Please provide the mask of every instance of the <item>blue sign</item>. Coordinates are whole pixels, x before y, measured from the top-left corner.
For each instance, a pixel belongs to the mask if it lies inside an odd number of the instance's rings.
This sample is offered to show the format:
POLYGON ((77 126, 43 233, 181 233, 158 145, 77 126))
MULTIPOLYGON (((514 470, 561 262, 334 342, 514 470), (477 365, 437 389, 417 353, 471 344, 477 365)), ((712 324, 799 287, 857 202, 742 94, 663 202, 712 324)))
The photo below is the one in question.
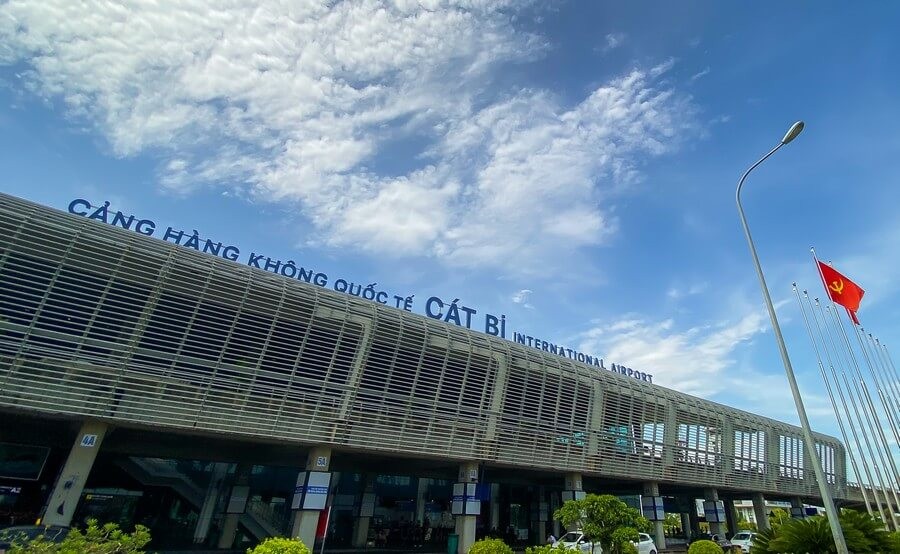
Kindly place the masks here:
MULTIPOLYGON (((241 251, 239 247, 206 237, 202 237, 198 231, 187 232, 170 226, 163 230, 152 220, 139 218, 134 215, 112 210, 110 202, 106 201, 101 205, 94 205, 84 199, 74 199, 68 206, 68 212, 148 236, 161 235, 161 240, 237 263, 241 258, 241 251)), ((413 312, 415 295, 397 295, 385 291, 375 282, 364 284, 341 278, 331 281, 326 273, 316 269, 299 265, 293 260, 281 260, 253 251, 246 256, 246 265, 310 284, 327 288, 330 281, 332 290, 407 311, 413 312)), ((507 316, 482 313, 472 307, 463 305, 458 298, 448 302, 437 296, 431 296, 424 302, 424 313, 427 317, 471 329, 481 329, 485 334, 507 339, 507 316)), ((522 333, 512 332, 512 341, 549 353, 607 370, 602 359, 522 333)), ((608 370, 639 380, 652 383, 652 375, 619 365, 611 364, 608 370)))

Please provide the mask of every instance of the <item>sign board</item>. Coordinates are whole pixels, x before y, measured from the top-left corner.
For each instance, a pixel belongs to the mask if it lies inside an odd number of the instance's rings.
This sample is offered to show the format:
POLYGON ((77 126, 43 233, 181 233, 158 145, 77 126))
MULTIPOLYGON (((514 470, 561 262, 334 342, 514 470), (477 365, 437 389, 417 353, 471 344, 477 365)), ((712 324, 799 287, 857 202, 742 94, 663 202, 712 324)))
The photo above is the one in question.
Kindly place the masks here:
POLYGON ((647 519, 651 521, 665 521, 665 515, 663 497, 659 496, 641 496, 641 507, 642 515, 647 519))
POLYGON ((96 434, 84 434, 81 439, 80 446, 85 447, 91 448, 95 446, 98 438, 96 434))
POLYGON ((331 473, 327 472, 323 472, 309 471, 304 491, 302 509, 307 510, 321 510, 325 509, 330 485, 331 473))
POLYGON ((704 501, 703 504, 705 517, 708 523, 725 523, 726 521, 724 503, 723 501, 704 501))
POLYGON ((451 502, 451 515, 463 515, 465 512, 465 501, 466 483, 454 483, 453 488, 451 502))

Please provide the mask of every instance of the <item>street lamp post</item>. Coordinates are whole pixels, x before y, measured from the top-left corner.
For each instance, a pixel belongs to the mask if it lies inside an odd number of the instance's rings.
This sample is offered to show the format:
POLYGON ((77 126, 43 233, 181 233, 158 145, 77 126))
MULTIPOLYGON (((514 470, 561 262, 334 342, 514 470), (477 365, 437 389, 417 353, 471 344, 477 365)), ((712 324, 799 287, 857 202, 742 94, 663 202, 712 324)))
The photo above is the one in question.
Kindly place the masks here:
POLYGON ((800 421, 804 440, 819 488, 836 546, 838 554, 849 554, 839 520, 836 508, 816 450, 815 442, 789 357, 763 273, 741 203, 741 189, 750 172, 761 164, 783 146, 789 143, 800 134, 805 124, 801 120, 792 125, 779 144, 749 168, 740 179, 736 191, 736 204, 745 236, 747 241, 783 363, 800 421))

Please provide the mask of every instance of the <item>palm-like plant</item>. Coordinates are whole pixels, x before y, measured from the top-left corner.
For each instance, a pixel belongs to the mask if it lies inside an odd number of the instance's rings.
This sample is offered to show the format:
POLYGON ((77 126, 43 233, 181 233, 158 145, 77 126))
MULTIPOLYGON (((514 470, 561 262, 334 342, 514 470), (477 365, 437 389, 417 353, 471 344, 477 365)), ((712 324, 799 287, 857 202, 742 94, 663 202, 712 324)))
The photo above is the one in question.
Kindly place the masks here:
MULTIPOLYGON (((751 554, 811 553, 828 553, 837 552, 828 521, 824 516, 816 516, 807 519, 789 520, 776 527, 762 532, 755 536, 751 549, 751 554)), ((886 554, 891 553, 900 553, 900 549, 891 535, 885 531, 880 521, 864 513, 848 510, 840 515, 843 533, 849 550, 855 554, 872 553, 886 554)))

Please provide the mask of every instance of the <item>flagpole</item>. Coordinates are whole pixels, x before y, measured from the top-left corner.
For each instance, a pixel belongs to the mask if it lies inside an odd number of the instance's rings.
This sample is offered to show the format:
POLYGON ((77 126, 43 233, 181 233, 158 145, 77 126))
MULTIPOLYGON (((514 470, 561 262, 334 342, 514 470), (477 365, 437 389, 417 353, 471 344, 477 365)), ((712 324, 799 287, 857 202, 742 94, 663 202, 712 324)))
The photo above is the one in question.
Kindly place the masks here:
MULTIPOLYGON (((885 478, 890 478, 890 470, 893 465, 893 460, 890 456, 888 450, 886 455, 887 445, 880 427, 873 404, 860 370, 848 336, 837 313, 836 305, 834 311, 829 310, 835 325, 839 330, 844 340, 844 345, 848 350, 850 362, 849 367, 855 371, 855 375, 851 380, 862 407, 866 422, 869 427, 877 458, 873 460, 873 465, 876 469, 876 473, 879 477, 879 482, 883 489, 885 498, 890 508, 890 502, 889 497, 886 491, 890 491, 900 506, 900 501, 897 497, 897 493, 893 487, 888 487, 885 478), (879 462, 884 469, 884 477, 879 469, 879 462)), ((895 528, 900 529, 893 509, 889 509, 895 528)))
MULTIPOLYGON (((834 364, 829 354, 830 369, 850 426, 856 440, 857 447, 868 482, 871 487, 875 505, 881 517, 883 524, 887 529, 889 519, 882 510, 883 503, 879 498, 876 482, 869 468, 869 459, 879 483, 883 483, 880 471, 875 462, 876 457, 863 420, 861 416, 844 368, 846 364, 846 360, 841 360, 840 351, 835 340, 832 328, 829 324, 822 305, 816 298, 815 303, 822 320, 822 327, 819 328, 819 317, 814 313, 816 324, 823 338, 827 337, 834 355, 834 364), (851 414, 843 391, 845 388, 853 409, 853 414, 851 414), (857 435, 854 424, 854 416, 859 425, 859 432, 862 436, 861 441, 857 435), (842 388, 835 364, 839 365, 844 384, 842 388), (867 459, 863 450, 864 443, 870 457, 867 459)), ((883 486, 881 493, 887 498, 883 486)), ((830 313, 830 307, 827 308, 830 313)))
MULTIPOLYGON (((866 344, 866 348, 867 356, 871 357, 871 365, 874 381, 887 418, 898 446, 900 446, 900 433, 898 433, 896 408, 896 405, 892 406, 894 400, 890 396, 892 391, 886 385, 882 383, 880 368, 880 363, 871 348, 871 342, 865 340, 865 330, 861 328, 857 331, 860 336, 860 342, 866 344)), ((898 476, 898 484, 900 484, 900 476, 898 476)), ((867 335, 871 338, 871 334, 867 335)))
POLYGON ((743 184, 750 173, 783 146, 797 137, 804 127, 803 121, 797 121, 787 132, 778 145, 747 169, 740 179, 735 192, 736 205, 766 306, 798 414, 804 439, 823 502, 838 554, 849 554, 839 519, 839 515, 823 472, 806 412, 779 324, 742 205, 740 195, 743 184))
POLYGON ((870 345, 875 355, 878 359, 881 370, 881 376, 883 380, 887 385, 886 387, 889 391, 896 410, 900 411, 900 390, 898 390, 897 383, 891 379, 890 372, 884 353, 881 349, 878 339, 869 332, 870 345))
MULTIPOLYGON (((900 506, 900 497, 897 492, 895 483, 900 483, 900 475, 890 450, 890 444, 886 436, 877 411, 873 402, 866 383, 858 365, 855 368, 857 375, 863 388, 868 406, 871 411, 872 418, 876 424, 875 427, 882 442, 888 463, 885 464, 893 476, 893 480, 891 489, 895 497, 898 506, 900 506)), ((842 322, 841 329, 846 335, 846 331, 842 322)), ((854 327, 858 335, 858 330, 855 324, 854 327)), ((888 477, 892 476, 889 473, 888 477)))
MULTIPOLYGON (((859 478, 860 474, 850 443, 848 436, 829 382, 814 334, 799 294, 796 284, 795 282, 792 288, 798 302, 810 340, 813 346, 821 376, 825 384, 828 395, 844 442, 847 446, 847 451, 854 474, 859 478)), ((873 516, 872 508, 864 486, 861 486, 860 489, 862 493, 866 509, 870 516, 873 516)), ((804 295, 808 304, 809 299, 805 290, 804 295)), ((823 351, 824 349, 824 339, 823 341, 823 351)))
MULTIPOLYGON (((873 381, 887 419, 898 445, 900 445, 900 435, 894 422, 894 416, 891 408, 885 396, 876 373, 874 362, 871 361, 868 350, 865 346, 865 342, 861 335, 859 326, 853 325, 854 329, 864 357, 872 375, 873 381)), ((900 474, 897 474, 895 468, 895 474, 896 482, 900 484, 900 474)), ((885 442, 888 453, 890 455, 889 443, 885 436, 885 442)), ((900 498, 897 503, 900 504, 900 498)), ((881 432, 883 433, 883 427, 881 432)))
POLYGON ((894 364, 886 345, 882 343, 881 345, 888 360, 893 374, 893 379, 897 382, 900 387, 900 377, 894 364))

